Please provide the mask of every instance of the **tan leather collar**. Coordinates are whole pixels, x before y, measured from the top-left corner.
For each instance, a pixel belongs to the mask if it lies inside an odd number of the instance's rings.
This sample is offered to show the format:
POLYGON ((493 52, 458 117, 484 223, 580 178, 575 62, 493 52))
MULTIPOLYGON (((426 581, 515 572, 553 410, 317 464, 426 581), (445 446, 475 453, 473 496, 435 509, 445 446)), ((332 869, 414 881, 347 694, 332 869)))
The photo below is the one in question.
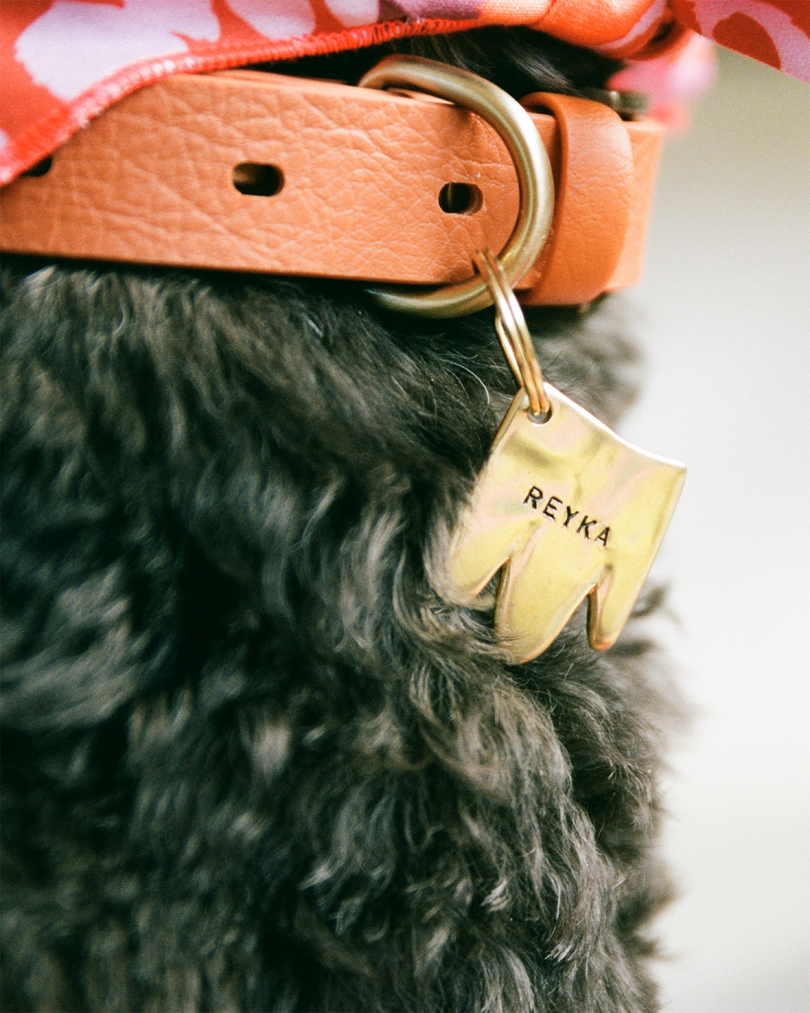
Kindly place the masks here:
MULTIPOLYGON (((473 251, 482 247, 501 250, 515 223, 518 199, 515 175, 508 153, 493 129, 471 113, 426 96, 408 96, 249 71, 233 71, 204 75, 179 75, 139 90, 111 108, 55 152, 45 175, 19 178, 0 191, 0 248, 8 252, 364 281, 441 285, 471 276, 473 251), (463 212, 443 211, 439 198, 447 184, 456 184, 451 210, 459 192, 467 198, 463 212), (244 190, 280 190, 272 195, 239 192, 233 180, 244 190)), ((538 261, 518 287, 522 303, 560 305, 588 302, 605 291, 631 286, 638 278, 661 137, 660 127, 649 121, 626 122, 602 103, 548 94, 531 96, 523 103, 550 113, 531 113, 555 171, 556 205, 551 235, 538 261)))

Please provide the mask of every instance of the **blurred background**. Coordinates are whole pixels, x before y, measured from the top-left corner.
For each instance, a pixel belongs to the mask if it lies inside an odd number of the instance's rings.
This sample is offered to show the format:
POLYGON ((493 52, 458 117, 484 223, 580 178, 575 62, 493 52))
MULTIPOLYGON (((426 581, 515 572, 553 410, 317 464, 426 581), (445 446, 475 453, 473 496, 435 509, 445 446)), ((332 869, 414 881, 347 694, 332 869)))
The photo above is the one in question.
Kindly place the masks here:
POLYGON ((808 1013, 810 1009, 810 496, 810 87, 742 57, 721 50, 718 85, 696 107, 692 132, 666 144, 649 245, 645 281, 634 295, 648 361, 644 395, 620 432, 643 448, 687 462, 687 485, 653 574, 671 583, 671 606, 680 624, 668 634, 678 676, 696 710, 692 732, 677 744, 667 798, 670 813, 665 845, 682 897, 658 923, 669 960, 657 969, 667 1013, 808 1013))

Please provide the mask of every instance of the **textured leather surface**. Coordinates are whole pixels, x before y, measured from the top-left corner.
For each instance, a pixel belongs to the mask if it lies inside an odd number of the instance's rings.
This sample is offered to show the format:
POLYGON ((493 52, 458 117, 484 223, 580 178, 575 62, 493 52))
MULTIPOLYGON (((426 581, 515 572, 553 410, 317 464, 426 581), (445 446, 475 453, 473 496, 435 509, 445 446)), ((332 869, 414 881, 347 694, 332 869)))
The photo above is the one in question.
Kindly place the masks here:
MULTIPOLYGON (((56 151, 46 175, 18 179, 0 192, 0 245, 3 250, 59 256, 415 284, 441 284, 470 277, 473 250, 480 247, 502 250, 517 217, 517 182, 508 153, 493 129, 473 114, 441 101, 247 71, 232 71, 206 75, 179 75, 145 88, 122 100, 56 151), (283 186, 273 197, 240 194, 232 182, 233 167, 245 162, 273 165, 283 174, 283 186), (439 208, 439 191, 449 182, 465 183, 481 191, 475 213, 450 214, 439 208)), ((605 290, 632 284, 638 274, 660 137, 659 127, 648 122, 624 123, 603 105, 546 95, 540 101, 557 115, 531 114, 553 163, 559 202, 548 251, 524 282, 534 303, 569 304, 587 301, 605 290)))
POLYGON ((538 264, 528 280, 536 282, 522 301, 531 304, 569 303, 571 293, 577 293, 579 302, 589 301, 607 290, 624 248, 629 224, 634 174, 632 148, 625 124, 615 112, 603 104, 549 93, 535 93, 521 100, 526 109, 549 109, 555 117, 559 129, 560 155, 555 183, 555 212, 550 233, 538 264))

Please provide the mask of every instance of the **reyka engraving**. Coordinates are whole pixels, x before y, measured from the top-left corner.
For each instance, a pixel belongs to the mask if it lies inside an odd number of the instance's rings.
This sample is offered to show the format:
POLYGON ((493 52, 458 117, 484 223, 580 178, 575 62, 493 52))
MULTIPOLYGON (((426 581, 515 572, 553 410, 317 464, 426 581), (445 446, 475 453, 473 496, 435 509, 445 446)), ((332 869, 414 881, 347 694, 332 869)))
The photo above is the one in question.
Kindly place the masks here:
MULTIPOLYGON (((578 517, 581 518, 578 525, 569 530, 582 535, 586 540, 597 542, 607 548, 611 527, 601 524, 596 518, 592 518, 578 510, 574 510, 559 497, 555 495, 550 495, 542 509, 542 514, 552 520, 562 520, 562 528, 568 528, 571 521, 578 517), (560 506, 565 506, 565 520, 557 511, 560 506), (592 538, 590 533, 592 529, 599 532, 592 538)), ((524 505, 530 503, 533 510, 538 510, 544 499, 544 493, 538 486, 532 485, 523 501, 524 505)))

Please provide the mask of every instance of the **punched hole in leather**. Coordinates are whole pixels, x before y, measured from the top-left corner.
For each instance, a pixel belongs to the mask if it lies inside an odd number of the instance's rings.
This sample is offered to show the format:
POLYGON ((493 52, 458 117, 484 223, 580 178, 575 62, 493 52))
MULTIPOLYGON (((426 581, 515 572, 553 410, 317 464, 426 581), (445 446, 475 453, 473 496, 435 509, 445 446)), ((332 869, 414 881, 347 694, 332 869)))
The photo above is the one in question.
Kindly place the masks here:
POLYGON ((236 164, 232 171, 232 182, 236 190, 245 195, 268 197, 274 196, 280 192, 284 184, 284 175, 281 169, 276 165, 248 162, 236 164))
POLYGON ((28 177, 39 178, 47 174, 52 167, 53 161, 52 156, 46 156, 29 169, 20 174, 21 176, 28 177))
POLYGON ((444 185, 440 191, 438 201, 441 210, 448 214, 474 215, 483 208, 483 195, 481 189, 476 185, 463 182, 449 182, 444 185))

